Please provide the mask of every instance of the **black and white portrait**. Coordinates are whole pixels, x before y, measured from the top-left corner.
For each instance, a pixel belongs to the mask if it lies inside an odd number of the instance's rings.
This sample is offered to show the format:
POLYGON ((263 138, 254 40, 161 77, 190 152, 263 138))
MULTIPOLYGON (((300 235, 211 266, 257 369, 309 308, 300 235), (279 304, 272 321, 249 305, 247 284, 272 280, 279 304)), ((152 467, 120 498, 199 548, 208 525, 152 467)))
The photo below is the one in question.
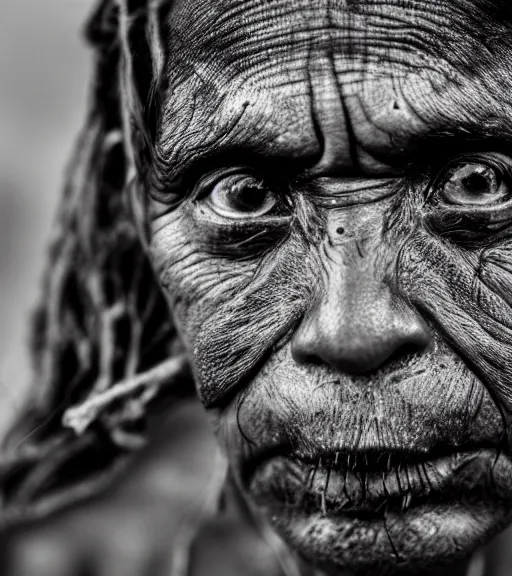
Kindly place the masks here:
MULTIPOLYGON (((51 2, 58 10, 32 0, 24 11, 36 10, 88 48, 74 68, 85 110, 73 99, 73 144, 54 155, 62 177, 38 249, 38 279, 31 278, 31 311, 9 322, 28 331, 27 353, 15 359, 25 382, 1 382, 5 401, 0 470, 0 550, 6 576, 509 576, 512 570, 512 375, 512 4, 507 0, 101 0, 80 3, 83 26, 58 14, 70 9, 63 0, 51 2)), ((64 74, 47 81, 53 66, 24 68, 15 58, 32 33, 22 23, 28 16, 18 9, 17 22, 24 35, 8 42, 5 81, 32 93, 31 123, 20 114, 18 121, 43 150, 52 130, 37 130, 37 119, 44 116, 44 87, 66 96, 69 83, 64 74)), ((17 196, 6 178, 4 254, 13 254, 31 226, 13 227, 7 211, 17 196)), ((17 159, 13 182, 30 165, 21 144, 10 153, 17 159)), ((18 288, 6 270, 3 281, 11 298, 18 288)), ((32 18, 42 38, 50 32, 32 18)), ((30 46, 31 58, 38 59, 36 42, 30 46)))

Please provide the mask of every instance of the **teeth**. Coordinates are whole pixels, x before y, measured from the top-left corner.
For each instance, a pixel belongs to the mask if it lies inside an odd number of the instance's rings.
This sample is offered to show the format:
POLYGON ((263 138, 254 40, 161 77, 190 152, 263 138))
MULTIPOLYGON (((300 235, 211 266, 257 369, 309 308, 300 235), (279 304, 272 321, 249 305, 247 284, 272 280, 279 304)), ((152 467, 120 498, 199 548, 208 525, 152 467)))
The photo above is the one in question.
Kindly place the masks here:
POLYGON ((290 485, 288 490, 297 492, 294 501, 301 506, 307 498, 312 506, 317 507, 325 515, 332 513, 358 509, 378 512, 388 507, 393 499, 404 511, 411 507, 418 497, 425 497, 433 491, 439 491, 451 481, 454 469, 462 465, 463 459, 443 458, 434 461, 418 462, 404 459, 396 455, 347 454, 337 452, 331 458, 323 457, 306 468, 303 461, 297 459, 287 475, 290 485))
POLYGON ((364 485, 361 476, 352 473, 347 475, 345 483, 346 492, 350 501, 360 501, 365 499, 364 489, 364 485))
POLYGON ((407 476, 409 484, 409 492, 424 493, 424 486, 416 465, 414 464, 407 467, 407 476))
POLYGON ((372 474, 367 476, 366 498, 370 501, 374 500, 381 499, 388 496, 389 492, 386 485, 385 480, 385 475, 372 474))
POLYGON ((390 470, 387 474, 384 475, 383 483, 386 491, 389 494, 395 494, 400 493, 401 489, 397 476, 395 472, 390 470))
POLYGON ((412 498, 412 496, 410 492, 403 497, 402 506, 402 511, 406 511, 410 506, 412 498))
MULTIPOLYGON (((401 506, 404 511, 417 503, 418 497, 424 497, 434 491, 439 492, 452 486, 454 474, 458 474, 458 480, 460 484, 460 469, 475 461, 470 453, 466 458, 449 457, 441 458, 431 461, 407 461, 394 455, 380 455, 375 457, 364 454, 347 454, 337 453, 333 458, 322 458, 307 465, 301 457, 291 459, 284 457, 269 460, 268 465, 260 467, 255 475, 253 484, 255 493, 262 496, 266 493, 283 500, 286 506, 308 507, 326 514, 354 513, 361 511, 380 514, 391 506, 401 506)), ((467 467, 467 473, 474 473, 473 468, 467 467)))
POLYGON ((422 496, 429 494, 433 488, 440 487, 442 478, 447 472, 443 466, 438 472, 438 467, 431 464, 427 466, 422 464, 395 465, 388 469, 386 465, 381 472, 368 472, 356 465, 355 458, 345 458, 343 464, 347 465, 334 467, 334 459, 327 468, 320 463, 311 468, 305 487, 307 493, 316 494, 323 514, 327 513, 330 505, 338 509, 353 504, 362 504, 402 496, 404 509, 409 507, 413 495, 422 496))

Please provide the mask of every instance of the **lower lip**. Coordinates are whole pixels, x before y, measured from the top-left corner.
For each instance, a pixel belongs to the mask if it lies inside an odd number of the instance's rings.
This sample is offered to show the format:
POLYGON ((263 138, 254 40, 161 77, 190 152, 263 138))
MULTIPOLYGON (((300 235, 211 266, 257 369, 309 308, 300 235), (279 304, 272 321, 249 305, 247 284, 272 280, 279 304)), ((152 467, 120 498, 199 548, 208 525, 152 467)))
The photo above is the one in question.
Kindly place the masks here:
POLYGON ((492 455, 486 451, 462 452, 435 459, 418 462, 411 461, 406 464, 378 472, 364 473, 323 466, 321 460, 315 465, 281 456, 269 459, 256 469, 250 484, 250 490, 258 498, 281 500, 286 506, 299 507, 305 511, 320 511, 325 515, 358 515, 365 516, 380 515, 393 509, 403 511, 434 499, 445 499, 455 486, 455 479, 467 465, 484 456, 486 460, 492 455))

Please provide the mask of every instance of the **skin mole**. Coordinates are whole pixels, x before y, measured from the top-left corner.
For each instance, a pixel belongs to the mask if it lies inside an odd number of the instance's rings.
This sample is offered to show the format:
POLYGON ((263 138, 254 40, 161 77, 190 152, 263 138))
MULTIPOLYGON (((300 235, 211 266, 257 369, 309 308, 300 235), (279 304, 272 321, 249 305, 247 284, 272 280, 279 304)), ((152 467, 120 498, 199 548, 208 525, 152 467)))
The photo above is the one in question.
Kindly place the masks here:
POLYGON ((231 481, 264 529, 279 535, 305 574, 352 575, 425 575, 466 574, 473 554, 512 522, 512 472, 510 424, 512 417, 512 102, 512 11, 505 0, 348 0, 175 0, 144 4, 139 28, 130 29, 130 8, 125 5, 118 15, 131 32, 118 67, 122 130, 128 178, 121 189, 130 191, 131 213, 190 366, 197 394, 229 464, 231 481))

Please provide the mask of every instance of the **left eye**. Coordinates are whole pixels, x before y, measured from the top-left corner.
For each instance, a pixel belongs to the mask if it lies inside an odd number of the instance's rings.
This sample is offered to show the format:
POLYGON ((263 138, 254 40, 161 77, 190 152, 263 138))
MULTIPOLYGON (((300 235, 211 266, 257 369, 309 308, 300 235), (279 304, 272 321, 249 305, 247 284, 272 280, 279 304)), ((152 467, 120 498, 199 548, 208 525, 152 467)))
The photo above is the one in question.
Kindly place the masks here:
POLYGON ((213 187, 206 199, 206 202, 213 211, 224 217, 236 219, 254 218, 266 215, 270 213, 277 207, 278 201, 277 195, 270 190, 264 183, 251 176, 245 175, 232 175, 224 178, 213 187))
POLYGON ((510 189, 503 177, 501 170, 482 163, 473 163, 469 162, 452 168, 441 182, 441 186, 437 186, 437 191, 442 200, 449 204, 483 206, 497 204, 508 198, 510 193, 510 189))

